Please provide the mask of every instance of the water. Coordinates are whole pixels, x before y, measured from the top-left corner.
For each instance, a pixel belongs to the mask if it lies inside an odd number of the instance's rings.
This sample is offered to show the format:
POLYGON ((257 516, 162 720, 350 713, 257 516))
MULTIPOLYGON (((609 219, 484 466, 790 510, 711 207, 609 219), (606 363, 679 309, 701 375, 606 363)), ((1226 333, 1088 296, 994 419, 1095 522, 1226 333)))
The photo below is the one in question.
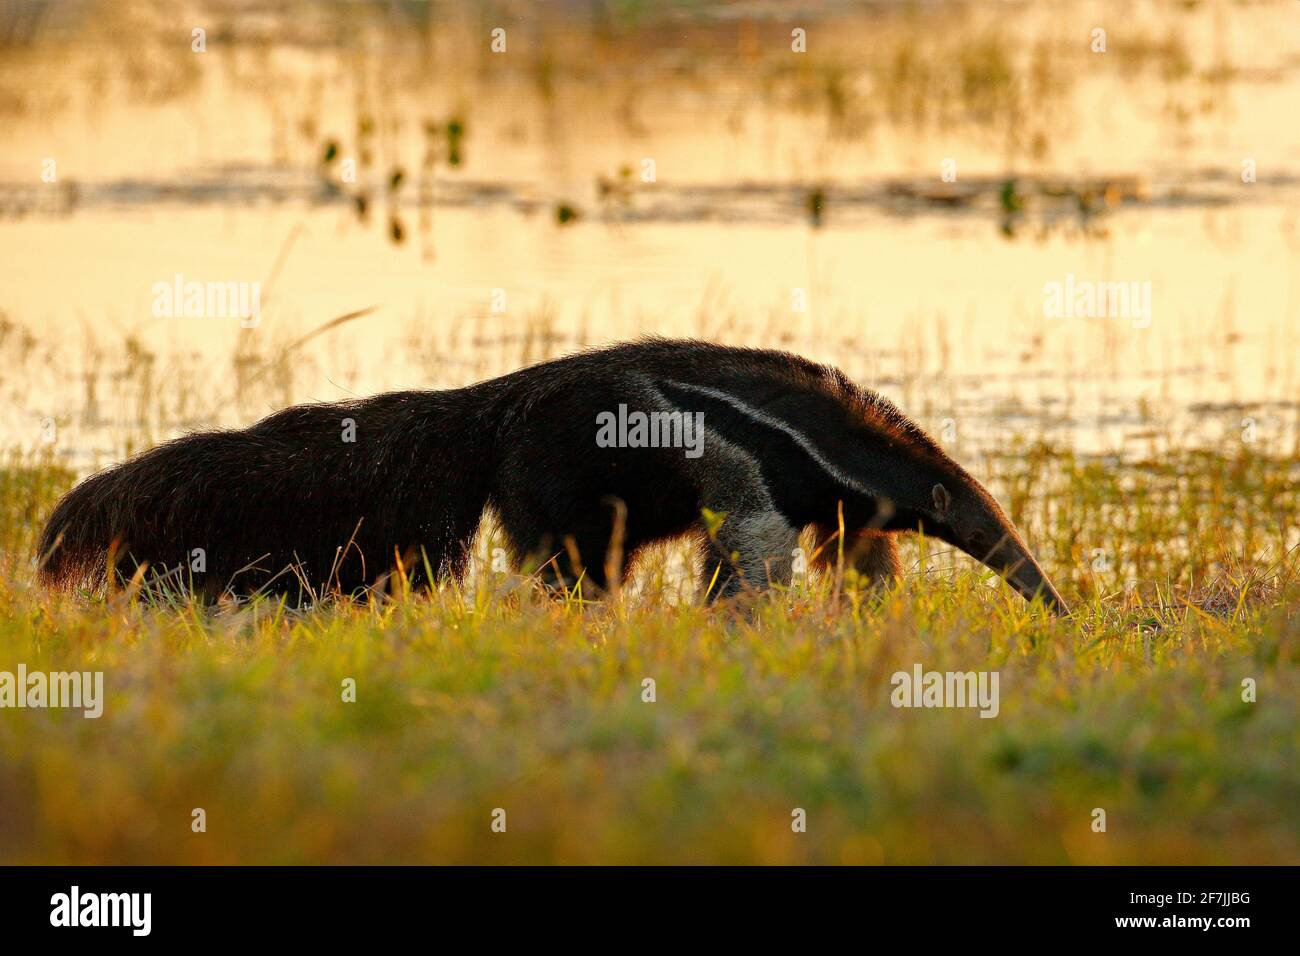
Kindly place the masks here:
POLYGON ((809 17, 809 53, 789 53, 789 26, 774 14, 737 20, 729 9, 603 34, 572 12, 513 23, 506 55, 488 53, 480 7, 451 4, 432 17, 317 9, 303 20, 271 11, 212 21, 205 53, 190 51, 190 30, 163 7, 133 4, 73 15, 0 60, 7 145, 0 163, 0 447, 46 448, 83 470, 192 427, 244 424, 283 404, 473 381, 579 347, 655 333, 785 348, 833 363, 889 395, 961 453, 1039 436, 1097 452, 1142 451, 1161 441, 1295 443, 1297 433, 1300 134, 1291 120, 1300 86, 1294 19, 1278 4, 1015 7, 999 4, 843 14, 833 5, 809 17), (261 319, 249 329, 238 314, 158 316, 156 287, 179 281, 260 283, 261 319), (1052 290, 1123 282, 1130 309, 1095 303, 1089 315, 1050 315, 1052 290), (447 122, 464 124, 461 164, 449 165, 447 122), (1096 24, 1114 23, 1104 54, 1088 49, 1096 24), (374 310, 297 344, 336 316, 374 310))

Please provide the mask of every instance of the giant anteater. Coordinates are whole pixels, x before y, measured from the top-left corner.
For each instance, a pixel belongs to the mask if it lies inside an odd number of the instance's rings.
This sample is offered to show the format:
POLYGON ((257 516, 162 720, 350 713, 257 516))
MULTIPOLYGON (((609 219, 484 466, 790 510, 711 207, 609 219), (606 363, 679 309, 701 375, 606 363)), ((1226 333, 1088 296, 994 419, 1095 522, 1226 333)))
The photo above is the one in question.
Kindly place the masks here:
POLYGON ((335 587, 350 592, 376 583, 399 565, 416 582, 463 573, 475 532, 487 506, 498 514, 514 560, 539 559, 565 581, 580 570, 597 587, 607 586, 605 557, 616 540, 629 562, 648 544, 710 529, 715 563, 709 564, 710 598, 729 597, 789 580, 801 528, 847 529, 848 552, 859 570, 880 582, 899 573, 895 533, 918 530, 956 546, 995 570, 1020 593, 1064 614, 1066 606, 1002 510, 984 488, 888 400, 851 382, 841 371, 787 353, 686 341, 651 339, 570 355, 460 389, 387 393, 363 400, 289 407, 245 429, 196 433, 170 441, 79 483, 57 505, 40 540, 40 575, 49 585, 103 585, 108 574, 129 575, 141 566, 182 572, 186 585, 208 598, 263 590, 302 597, 335 587))

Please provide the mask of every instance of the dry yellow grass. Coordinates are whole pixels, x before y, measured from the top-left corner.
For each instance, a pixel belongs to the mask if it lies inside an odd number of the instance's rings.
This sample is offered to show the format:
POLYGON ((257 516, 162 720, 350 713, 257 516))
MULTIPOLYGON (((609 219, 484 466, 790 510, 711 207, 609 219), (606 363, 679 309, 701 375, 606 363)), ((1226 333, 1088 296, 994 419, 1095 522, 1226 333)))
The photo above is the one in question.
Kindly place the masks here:
POLYGON ((338 600, 302 613, 269 602, 211 612, 188 606, 145 606, 127 597, 51 596, 31 588, 30 531, 70 476, 19 463, 0 473, 0 670, 103 670, 107 701, 100 720, 57 709, 0 711, 0 862, 148 863, 361 862, 1297 863, 1300 859, 1296 560, 1281 551, 1299 503, 1295 459, 1189 453, 1121 471, 1037 447, 993 461, 1007 501, 1078 614, 1056 622, 965 561, 911 549, 912 572, 898 591, 878 598, 816 577, 740 616, 634 593, 619 603, 545 599, 524 579, 482 576, 464 586, 364 604, 338 600), (897 709, 890 704, 891 675, 913 669, 999 672, 1000 714, 983 720, 973 710, 897 709), (1091 543, 1111 552, 1111 571, 1092 570, 1091 543), (794 809, 807 812, 807 833, 791 830, 794 809), (194 809, 206 811, 206 833, 191 831, 194 809), (494 809, 506 810, 506 833, 491 830, 494 809), (1107 832, 1092 831, 1094 809, 1106 810, 1107 832), (1257 702, 1242 701, 1245 678, 1256 682, 1257 702), (342 700, 345 679, 356 681, 356 702, 342 700), (645 679, 655 681, 655 702, 643 701, 645 679))

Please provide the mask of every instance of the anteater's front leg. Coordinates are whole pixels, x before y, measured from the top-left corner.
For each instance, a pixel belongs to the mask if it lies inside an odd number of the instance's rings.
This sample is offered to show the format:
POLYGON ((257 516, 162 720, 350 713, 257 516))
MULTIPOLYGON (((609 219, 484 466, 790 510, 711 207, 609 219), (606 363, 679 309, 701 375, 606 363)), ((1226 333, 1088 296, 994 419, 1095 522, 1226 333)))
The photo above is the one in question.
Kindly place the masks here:
POLYGON ((774 584, 787 585, 791 582, 794 552, 798 546, 798 530, 778 510, 729 512, 715 534, 717 559, 705 565, 710 581, 720 560, 716 582, 707 595, 707 601, 730 598, 745 592, 761 592, 774 584))
MULTIPOLYGON (((902 575, 902 565, 894 535, 879 530, 846 531, 844 546, 844 566, 855 571, 876 587, 889 586, 902 575)), ((839 558, 839 543, 835 538, 836 530, 819 525, 816 529, 818 546, 814 562, 824 570, 833 572, 837 566, 839 558)))
POLYGON ((706 446, 710 447, 711 457, 695 463, 688 459, 687 467, 695 467, 700 507, 723 516, 721 525, 711 529, 711 555, 705 566, 706 601, 731 598, 743 593, 761 592, 773 584, 788 584, 792 577, 794 554, 798 546, 799 530, 776 508, 757 461, 749 454, 706 430, 706 446))

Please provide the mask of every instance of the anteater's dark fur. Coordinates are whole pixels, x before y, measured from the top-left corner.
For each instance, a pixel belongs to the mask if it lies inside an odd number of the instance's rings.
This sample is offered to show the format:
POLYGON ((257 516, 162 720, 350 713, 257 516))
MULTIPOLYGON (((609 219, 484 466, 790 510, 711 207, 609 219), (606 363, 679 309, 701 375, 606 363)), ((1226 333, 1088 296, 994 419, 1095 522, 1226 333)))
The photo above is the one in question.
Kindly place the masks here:
MULTIPOLYGON (((737 515, 748 507, 747 480, 718 456, 729 446, 758 462, 770 499, 791 526, 835 528, 841 503, 847 528, 876 532, 924 527, 943 536, 943 511, 936 512, 931 489, 946 484, 959 507, 998 510, 981 488, 888 402, 852 384, 842 373, 784 352, 730 348, 695 342, 650 340, 569 356, 457 390, 395 392, 360 401, 290 407, 242 430, 195 433, 162 445, 81 482, 55 507, 40 542, 41 575, 50 585, 104 584, 111 552, 124 577, 144 562, 152 570, 184 568, 184 583, 211 598, 227 590, 244 595, 266 587, 302 598, 301 580, 314 591, 335 587, 350 592, 383 578, 401 557, 414 581, 425 581, 425 562, 439 576, 461 574, 485 506, 497 512, 516 558, 564 553, 566 538, 575 545, 592 583, 604 585, 603 563, 614 524, 614 499, 627 505, 623 547, 630 560, 646 544, 699 530, 702 507, 737 515), (598 448, 594 439, 597 414, 643 401, 648 383, 681 409, 703 412, 708 430, 703 460, 691 464, 679 448, 598 448), (695 386, 722 391, 780 421, 792 423, 839 467, 861 478, 876 494, 868 497, 837 482, 781 428, 766 427, 695 386), (191 576, 189 555, 198 547, 206 553, 206 571, 191 576), (355 421, 355 442, 342 440, 347 419, 355 421)), ((892 569, 892 547, 876 561, 892 569)))

